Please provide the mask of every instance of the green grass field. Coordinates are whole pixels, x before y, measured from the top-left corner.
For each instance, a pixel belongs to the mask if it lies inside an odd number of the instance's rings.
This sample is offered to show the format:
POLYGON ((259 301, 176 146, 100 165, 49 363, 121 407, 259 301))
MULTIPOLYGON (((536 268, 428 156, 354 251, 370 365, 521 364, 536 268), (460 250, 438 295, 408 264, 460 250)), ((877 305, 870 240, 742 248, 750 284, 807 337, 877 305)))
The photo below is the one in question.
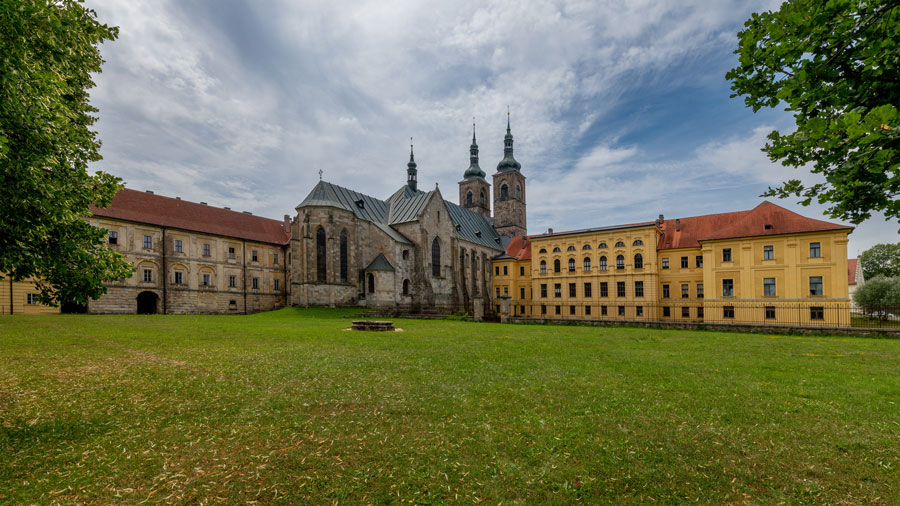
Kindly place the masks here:
POLYGON ((293 504, 569 504, 573 503, 900 504, 900 340, 838 337, 802 337, 654 329, 488 324, 453 321, 394 320, 405 332, 365 333, 347 331, 349 310, 286 310, 251 316, 0 316, 0 504, 274 503, 293 504))

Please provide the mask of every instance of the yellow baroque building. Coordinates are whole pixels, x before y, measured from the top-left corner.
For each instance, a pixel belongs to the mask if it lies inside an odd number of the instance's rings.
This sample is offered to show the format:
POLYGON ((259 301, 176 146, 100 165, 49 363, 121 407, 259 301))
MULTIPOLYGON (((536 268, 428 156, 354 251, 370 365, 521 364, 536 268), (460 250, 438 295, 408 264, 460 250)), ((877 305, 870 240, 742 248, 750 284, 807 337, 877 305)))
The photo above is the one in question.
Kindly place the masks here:
POLYGON ((696 322, 732 324, 849 326, 850 308, 847 280, 847 242, 851 227, 808 218, 766 201, 752 210, 674 219, 659 218, 651 222, 543 234, 512 239, 504 254, 494 260, 495 309, 510 316, 555 319, 696 322))

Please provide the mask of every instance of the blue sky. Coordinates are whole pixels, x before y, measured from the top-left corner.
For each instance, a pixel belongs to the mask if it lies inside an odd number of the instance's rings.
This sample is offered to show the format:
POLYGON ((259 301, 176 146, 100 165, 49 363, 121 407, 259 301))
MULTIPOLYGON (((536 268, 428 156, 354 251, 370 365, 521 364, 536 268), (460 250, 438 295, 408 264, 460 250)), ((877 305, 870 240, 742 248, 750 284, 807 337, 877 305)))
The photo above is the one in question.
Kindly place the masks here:
MULTIPOLYGON (((291 213, 316 182, 320 168, 326 180, 383 198, 404 183, 410 136, 414 138, 420 189, 439 187, 447 200, 458 199, 457 183, 467 165, 473 115, 476 119, 482 166, 490 176, 501 157, 508 105, 517 152, 528 184, 528 226, 531 233, 652 220, 659 214, 676 217, 753 208, 767 187, 794 176, 813 181, 807 173, 770 163, 760 149, 771 129, 791 130, 792 118, 780 109, 754 112, 732 97, 724 74, 735 62, 736 33, 752 12, 777 7, 773 1, 454 1, 379 0, 366 2, 210 0, 87 0, 101 20, 120 27, 120 38, 102 47, 106 63, 91 97, 100 112, 99 131, 104 159, 94 167, 122 177, 130 187, 275 217, 291 213)), ((897 226, 877 216, 851 234, 850 257, 878 242, 897 242, 897 226)), ((822 206, 801 207, 788 199, 775 202, 813 218, 825 219, 822 206)))

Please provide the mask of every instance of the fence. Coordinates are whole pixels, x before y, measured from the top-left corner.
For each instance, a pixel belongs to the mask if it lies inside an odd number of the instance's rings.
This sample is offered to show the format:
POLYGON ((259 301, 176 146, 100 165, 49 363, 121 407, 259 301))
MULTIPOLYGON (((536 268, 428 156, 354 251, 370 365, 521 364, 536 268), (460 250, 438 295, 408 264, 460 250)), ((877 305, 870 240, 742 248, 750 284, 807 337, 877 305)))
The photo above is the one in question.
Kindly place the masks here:
POLYGON ((539 319, 634 323, 652 323, 711 324, 774 327, 813 328, 851 328, 900 329, 900 307, 880 308, 865 311, 851 306, 850 301, 732 301, 718 300, 644 303, 632 301, 603 304, 560 301, 526 304, 516 301, 511 301, 510 315, 515 318, 534 318, 539 319))

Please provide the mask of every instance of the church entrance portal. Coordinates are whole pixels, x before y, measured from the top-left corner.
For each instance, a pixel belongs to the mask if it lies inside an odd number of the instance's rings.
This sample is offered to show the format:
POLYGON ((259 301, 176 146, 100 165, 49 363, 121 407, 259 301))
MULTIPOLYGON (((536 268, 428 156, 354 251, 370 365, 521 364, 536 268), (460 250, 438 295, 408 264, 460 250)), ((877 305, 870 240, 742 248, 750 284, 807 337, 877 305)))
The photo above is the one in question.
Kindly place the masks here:
POLYGON ((150 291, 146 291, 140 293, 137 297, 137 314, 156 314, 159 296, 155 293, 150 291))

